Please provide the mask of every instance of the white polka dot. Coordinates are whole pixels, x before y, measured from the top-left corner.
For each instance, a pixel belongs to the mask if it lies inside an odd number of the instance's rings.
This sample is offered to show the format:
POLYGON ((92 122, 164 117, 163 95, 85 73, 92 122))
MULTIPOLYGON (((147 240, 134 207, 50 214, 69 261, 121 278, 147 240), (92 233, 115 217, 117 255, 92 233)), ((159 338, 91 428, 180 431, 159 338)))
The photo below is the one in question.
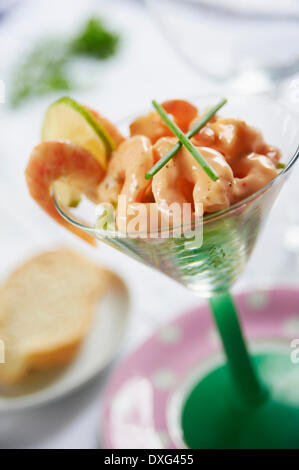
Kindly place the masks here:
POLYGON ((250 308, 256 310, 263 310, 269 303, 269 297, 268 293, 264 292, 255 292, 247 295, 247 303, 250 308))
POLYGON ((157 434, 159 439, 161 443, 162 448, 166 449, 169 448, 170 444, 170 440, 169 436, 166 431, 157 431, 157 434))
POLYGON ((156 370, 152 376, 152 381, 155 387, 161 389, 167 389, 171 387, 174 383, 175 381, 175 374, 171 369, 163 368, 165 369, 160 369, 156 370))
POLYGON ((284 333, 290 335, 299 334, 299 314, 294 314, 294 315, 289 317, 284 321, 283 328, 284 333))
POLYGON ((182 329, 177 325, 169 325, 161 330, 158 334, 159 339, 162 343, 167 344, 174 344, 179 342, 182 336, 182 329))

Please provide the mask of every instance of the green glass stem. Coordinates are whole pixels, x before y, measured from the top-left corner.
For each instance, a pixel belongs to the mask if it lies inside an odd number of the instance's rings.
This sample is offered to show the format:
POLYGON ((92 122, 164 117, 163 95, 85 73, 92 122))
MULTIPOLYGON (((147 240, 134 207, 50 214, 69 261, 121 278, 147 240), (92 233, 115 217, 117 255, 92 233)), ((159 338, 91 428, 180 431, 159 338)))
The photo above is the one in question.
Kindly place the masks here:
POLYGON ((262 403, 268 397, 268 392, 259 379, 247 349, 241 328, 236 307, 229 291, 215 296, 210 299, 210 305, 222 342, 227 359, 233 382, 239 398, 244 406, 256 406, 262 403))

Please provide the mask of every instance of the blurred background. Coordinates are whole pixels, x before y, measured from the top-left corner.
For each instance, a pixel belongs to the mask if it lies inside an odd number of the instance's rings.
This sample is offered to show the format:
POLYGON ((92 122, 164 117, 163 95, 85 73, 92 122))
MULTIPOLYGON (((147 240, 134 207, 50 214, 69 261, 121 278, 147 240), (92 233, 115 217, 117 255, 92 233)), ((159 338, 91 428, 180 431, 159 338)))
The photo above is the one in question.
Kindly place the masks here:
MULTIPOLYGON (((141 109, 148 108, 152 99, 161 100, 174 97, 194 96, 216 91, 224 96, 228 93, 268 93, 298 112, 299 99, 299 0, 113 0, 0 0, 0 218, 0 244, 1 248, 0 281, 4 281, 12 270, 25 259, 43 250, 63 245, 72 247, 113 270, 126 282, 130 295, 130 318, 125 336, 117 354, 118 359, 139 344, 160 324, 202 301, 171 281, 106 246, 100 244, 95 251, 58 226, 43 213, 30 198, 25 184, 24 171, 31 149, 39 140, 42 117, 50 102, 65 94, 100 111, 115 122, 141 109), (98 39, 101 50, 93 46, 98 39)), ((0 447, 51 448, 94 448, 100 446, 99 431, 102 387, 112 368, 70 395, 36 409, 5 410, 5 402, 0 410, 0 447)), ((299 192, 298 188, 299 168, 295 169, 287 186, 283 189, 244 275, 235 287, 235 291, 261 284, 279 285, 284 284, 299 285, 299 192)))

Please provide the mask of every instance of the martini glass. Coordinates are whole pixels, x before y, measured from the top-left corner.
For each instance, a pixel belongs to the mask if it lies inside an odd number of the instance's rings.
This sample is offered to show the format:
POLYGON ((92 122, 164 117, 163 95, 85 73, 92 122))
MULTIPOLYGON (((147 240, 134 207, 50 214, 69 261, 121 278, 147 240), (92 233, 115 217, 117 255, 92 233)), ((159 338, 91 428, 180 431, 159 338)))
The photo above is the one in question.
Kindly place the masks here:
MULTIPOLYGON (((65 208, 54 193, 54 200, 58 211, 66 220, 102 241, 146 264, 159 270, 201 296, 208 298, 226 357, 226 362, 210 372, 197 383, 185 399, 181 415, 183 441, 189 448, 299 448, 299 392, 295 398, 290 386, 299 389, 299 371, 288 356, 283 356, 280 352, 250 356, 245 341, 234 302, 228 290, 242 272, 253 249, 259 233, 279 192, 286 180, 299 156, 299 124, 298 117, 282 105, 262 96, 234 96, 229 98, 225 112, 227 116, 242 118, 261 129, 267 142, 279 146, 286 166, 275 179, 254 194, 226 210, 208 216, 203 219, 203 241, 201 245, 183 235, 179 238, 153 238, 150 233, 145 237, 136 237, 136 233, 119 236, 112 232, 97 229, 94 210, 90 211, 91 204, 85 202, 76 209, 65 208), (90 218, 88 223, 81 223, 82 216, 90 218), (288 380, 292 374, 292 383, 288 380)), ((206 96, 193 100, 202 109, 214 102, 220 97, 206 96)), ((128 121, 123 121, 123 130, 128 130, 128 121)))

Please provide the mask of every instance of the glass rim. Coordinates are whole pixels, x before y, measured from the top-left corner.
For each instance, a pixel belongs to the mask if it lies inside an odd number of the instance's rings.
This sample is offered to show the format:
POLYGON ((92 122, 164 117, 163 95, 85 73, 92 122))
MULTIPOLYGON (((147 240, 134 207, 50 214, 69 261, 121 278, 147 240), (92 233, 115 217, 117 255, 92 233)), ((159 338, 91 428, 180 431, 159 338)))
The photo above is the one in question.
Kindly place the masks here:
MULTIPOLYGON (((265 6, 260 8, 255 5, 248 7, 248 5, 243 5, 243 8, 237 7, 232 3, 225 0, 219 2, 215 0, 182 0, 182 3, 189 7, 206 9, 209 12, 227 15, 233 15, 238 20, 242 19, 255 21, 261 19, 266 21, 269 20, 275 20, 294 21, 298 20, 299 10, 297 5, 292 8, 289 6, 287 10, 283 12, 281 8, 273 9, 270 12, 265 6)), ((145 0, 150 9, 156 2, 153 0, 145 0)))
MULTIPOLYGON (((206 215, 200 219, 203 225, 208 222, 210 222, 223 217, 233 212, 243 206, 248 204, 269 190, 273 186, 283 178, 295 164, 299 157, 299 142, 296 149, 291 156, 285 167, 280 171, 276 177, 254 193, 223 210, 206 215)), ((88 233, 93 235, 97 234, 103 238, 107 238, 118 235, 122 239, 125 235, 132 238, 138 238, 136 235, 137 232, 127 232, 126 233, 118 231, 112 232, 108 230, 99 229, 94 225, 88 225, 75 219, 68 214, 68 209, 63 210, 54 192, 53 192, 52 196, 56 208, 59 213, 66 221, 88 233)), ((299 122, 299 116, 285 104, 263 95, 256 94, 251 96, 271 103, 282 108, 289 114, 299 122)), ((209 94, 191 97, 187 98, 190 100, 194 100, 202 98, 208 98, 213 96, 215 98, 216 94, 209 94)), ((194 226, 194 222, 187 224, 182 224, 176 227, 170 227, 166 230, 181 228, 185 227, 186 228, 194 226)), ((137 115, 137 113, 132 113, 118 121, 122 123, 137 115)), ((236 94, 230 93, 230 97, 241 98, 248 98, 249 95, 236 94)), ((140 234, 153 233, 148 231, 146 232, 138 232, 140 234)), ((162 233, 164 230, 158 230, 154 233, 162 233)))

